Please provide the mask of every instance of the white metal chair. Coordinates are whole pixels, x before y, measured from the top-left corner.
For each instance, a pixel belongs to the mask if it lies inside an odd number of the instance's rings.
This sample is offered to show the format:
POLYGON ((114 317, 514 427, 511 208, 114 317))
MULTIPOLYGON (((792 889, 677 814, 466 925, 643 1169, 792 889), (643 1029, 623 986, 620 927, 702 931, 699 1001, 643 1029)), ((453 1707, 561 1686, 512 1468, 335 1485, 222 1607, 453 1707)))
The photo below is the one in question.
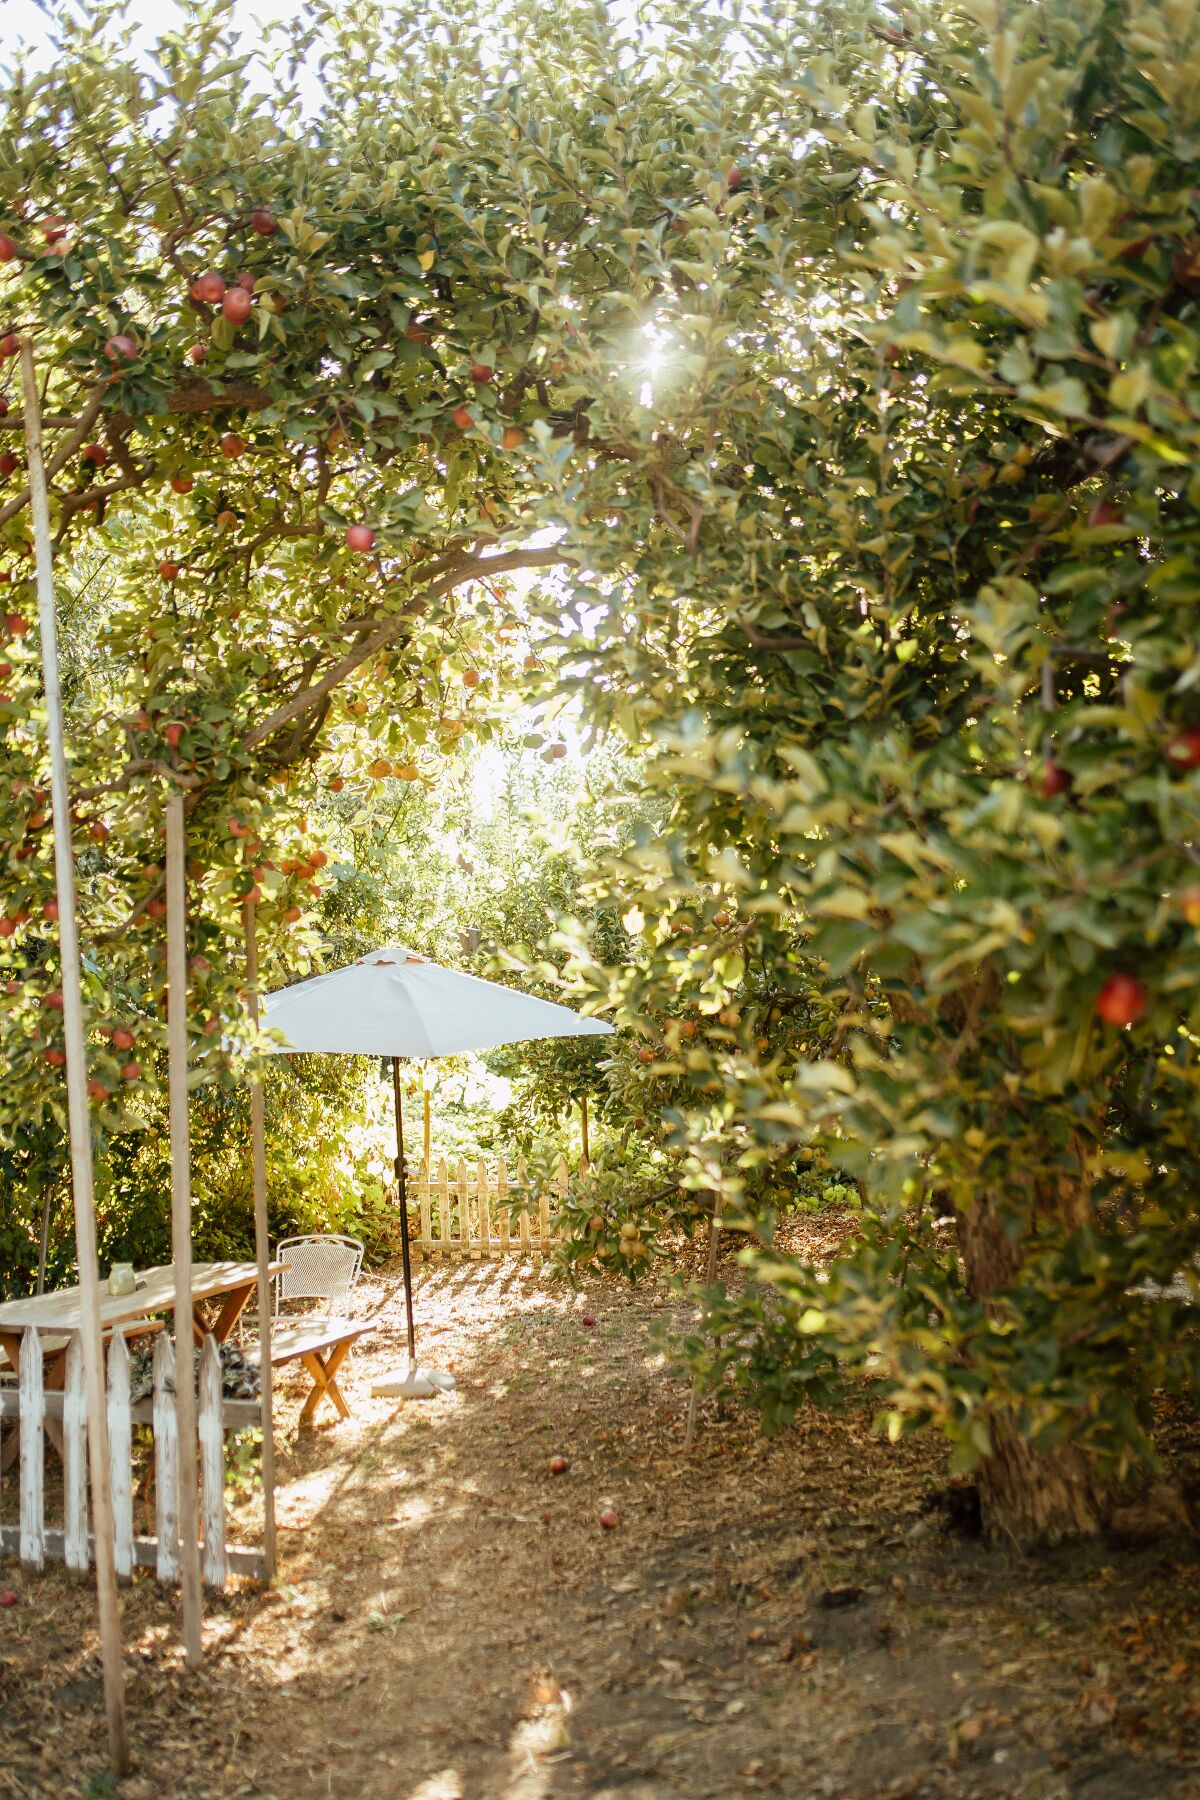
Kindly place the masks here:
MULTIPOLYGON (((343 1419, 351 1414, 336 1378, 342 1363, 358 1339, 374 1329, 370 1320, 358 1321, 334 1314, 333 1308, 342 1313, 362 1266, 365 1245, 357 1238, 335 1234, 313 1234, 279 1241, 275 1255, 287 1265, 276 1278, 274 1316, 271 1331, 270 1359, 273 1367, 299 1360, 314 1383, 299 1416, 300 1427, 311 1426, 321 1399, 329 1398, 343 1419), (290 1318, 280 1315, 284 1302, 298 1299, 320 1300, 332 1304, 329 1312, 311 1310, 290 1318)), ((247 1346, 247 1363, 259 1365, 261 1345, 247 1346)))
POLYGON ((364 1254, 364 1244, 356 1238, 337 1234, 309 1234, 279 1241, 275 1256, 287 1264, 275 1280, 275 1315, 279 1316, 283 1302, 299 1299, 320 1299, 339 1310, 343 1309, 360 1273, 364 1254))

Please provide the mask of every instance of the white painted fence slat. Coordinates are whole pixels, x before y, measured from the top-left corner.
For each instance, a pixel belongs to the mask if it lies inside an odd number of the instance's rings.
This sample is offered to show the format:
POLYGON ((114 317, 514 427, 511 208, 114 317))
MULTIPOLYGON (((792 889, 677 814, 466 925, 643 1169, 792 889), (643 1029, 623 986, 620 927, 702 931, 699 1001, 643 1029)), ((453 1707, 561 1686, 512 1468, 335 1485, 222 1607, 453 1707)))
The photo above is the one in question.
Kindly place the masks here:
POLYGON ((44 1424, 42 1347, 36 1328, 27 1328, 22 1339, 19 1376, 20 1402, 20 1560, 25 1567, 39 1571, 44 1566, 44 1424))
POLYGON ((200 1364, 198 1429, 200 1448, 201 1515, 203 1535, 202 1572, 205 1584, 212 1590, 223 1591, 227 1576, 224 1503, 225 1458, 221 1360, 216 1339, 210 1332, 204 1339, 200 1364))
POLYGON ((64 1560, 68 1569, 78 1577, 86 1577, 89 1566, 87 1467, 87 1427, 82 1338, 79 1333, 72 1333, 67 1352, 64 1393, 63 1448, 64 1560))
POLYGON ((179 1515, 178 1502, 179 1465, 175 1399, 169 1388, 175 1377, 175 1359, 169 1335, 164 1331, 158 1338, 154 1355, 154 1428, 156 1459, 155 1478, 156 1497, 157 1577, 161 1583, 179 1582, 180 1577, 179 1515))
POLYGON ((459 1219, 459 1234, 458 1247, 460 1256, 464 1259, 469 1258, 471 1237, 469 1192, 466 1162, 460 1157, 458 1164, 457 1186, 459 1219))
POLYGON ((130 1384, 128 1348, 123 1333, 118 1331, 113 1334, 108 1353, 107 1411, 110 1464, 110 1481, 114 1534, 115 1559, 118 1582, 125 1586, 131 1580, 133 1564, 133 1518, 132 1495, 130 1384))

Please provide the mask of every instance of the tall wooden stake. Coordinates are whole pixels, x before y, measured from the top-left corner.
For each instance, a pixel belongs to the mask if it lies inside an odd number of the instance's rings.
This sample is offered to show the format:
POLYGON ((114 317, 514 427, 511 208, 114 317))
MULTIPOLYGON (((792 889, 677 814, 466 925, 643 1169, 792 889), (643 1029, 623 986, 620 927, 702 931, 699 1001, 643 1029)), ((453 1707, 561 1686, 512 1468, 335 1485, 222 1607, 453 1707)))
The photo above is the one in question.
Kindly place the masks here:
POLYGON ((192 1269, 188 1079, 186 898, 185 881, 186 835, 183 796, 172 792, 166 799, 166 862, 169 1119, 172 1205, 172 1255, 175 1278, 175 1344, 183 1642, 188 1665, 197 1667, 202 1657, 202 1612, 198 1518, 196 1410, 193 1346, 192 1269))
MULTIPOLYGON (((705 1286, 711 1287, 715 1277, 718 1237, 723 1200, 722 1196, 717 1194, 709 1224, 705 1286)), ((699 1376, 693 1379, 685 1432, 684 1455, 689 1454, 693 1443, 699 1388, 699 1376)))
POLYGON ((111 1498, 87 1077, 68 778, 58 664, 57 629, 48 497, 41 434, 41 419, 31 343, 26 338, 21 345, 24 422, 36 561, 41 652, 51 766, 51 785, 70 1147, 85 1383, 99 1625, 109 1749, 114 1773, 125 1774, 129 1761, 111 1498))
POLYGON ((587 1098, 585 1094, 581 1099, 581 1147, 582 1163, 585 1170, 590 1160, 588 1109, 587 1098))
MULTIPOLYGON (((264 1551, 268 1575, 272 1579, 276 1571, 275 1468, 272 1395, 270 1251, 267 1207, 264 1094, 261 1082, 257 1077, 250 1083, 250 1104, 259 1337, 260 1341, 260 1407, 261 1411, 264 1551)), ((254 901, 246 901, 243 911, 250 1013, 256 1027, 259 1021, 258 967, 254 901)))

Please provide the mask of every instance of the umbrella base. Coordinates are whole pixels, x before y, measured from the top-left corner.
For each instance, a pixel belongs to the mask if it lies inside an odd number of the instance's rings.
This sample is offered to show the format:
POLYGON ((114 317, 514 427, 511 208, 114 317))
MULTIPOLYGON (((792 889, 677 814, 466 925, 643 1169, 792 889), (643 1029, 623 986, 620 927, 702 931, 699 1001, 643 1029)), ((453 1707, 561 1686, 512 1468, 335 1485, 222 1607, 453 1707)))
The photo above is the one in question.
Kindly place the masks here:
POLYGON ((419 1365, 408 1365, 403 1370, 382 1376, 372 1383, 373 1397, 430 1398, 438 1393, 452 1391, 457 1385, 454 1376, 448 1372, 419 1365))

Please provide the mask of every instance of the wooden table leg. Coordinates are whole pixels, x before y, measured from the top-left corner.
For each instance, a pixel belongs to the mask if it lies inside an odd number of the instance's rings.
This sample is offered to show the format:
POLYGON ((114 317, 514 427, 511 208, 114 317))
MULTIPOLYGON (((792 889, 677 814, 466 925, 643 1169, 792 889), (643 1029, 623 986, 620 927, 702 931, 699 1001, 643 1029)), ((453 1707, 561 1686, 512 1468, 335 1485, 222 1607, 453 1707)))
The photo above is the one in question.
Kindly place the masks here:
POLYGON ((257 1283, 251 1282, 238 1288, 230 1290, 224 1299, 217 1317, 213 1324, 209 1328, 219 1344, 226 1342, 255 1289, 257 1283))
POLYGON ((312 1425, 319 1402, 328 1394, 343 1419, 351 1418, 350 1410, 335 1379, 337 1371, 351 1348, 351 1340, 335 1345, 324 1363, 317 1352, 305 1353, 300 1359, 312 1377, 314 1386, 304 1405, 298 1422, 301 1429, 312 1425))

